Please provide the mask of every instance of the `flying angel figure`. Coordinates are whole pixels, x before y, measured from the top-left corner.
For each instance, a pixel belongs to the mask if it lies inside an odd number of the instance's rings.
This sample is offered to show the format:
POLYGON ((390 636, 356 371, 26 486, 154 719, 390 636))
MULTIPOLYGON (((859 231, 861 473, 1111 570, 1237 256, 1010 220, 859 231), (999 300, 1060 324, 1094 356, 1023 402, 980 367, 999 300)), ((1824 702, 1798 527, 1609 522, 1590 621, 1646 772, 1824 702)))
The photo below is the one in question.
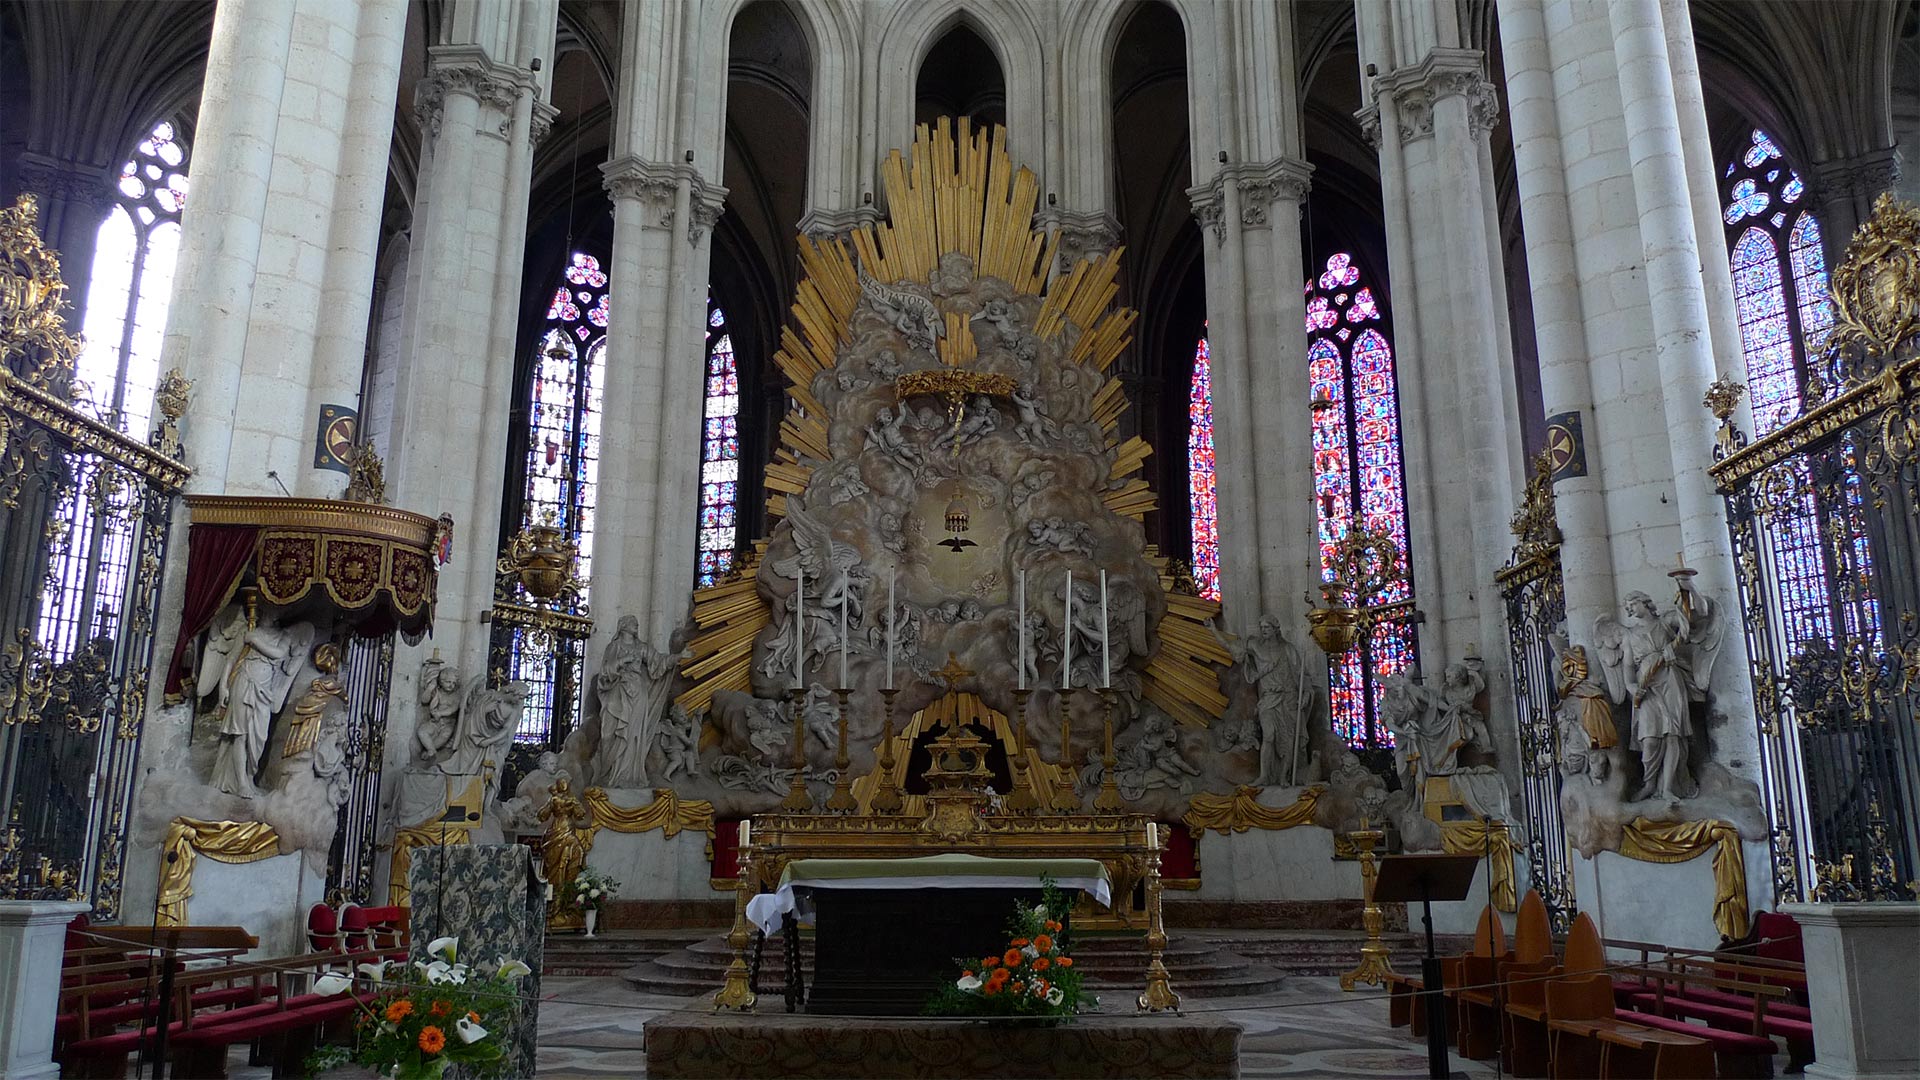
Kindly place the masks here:
MULTIPOLYGON (((810 619, 813 625, 807 627, 806 642, 808 654, 818 654, 838 646, 840 607, 845 602, 849 627, 863 625, 863 587, 868 576, 856 547, 834 538, 829 527, 810 513, 800 495, 789 496, 787 517, 797 553, 773 562, 772 569, 776 576, 797 581, 803 572, 809 582, 818 581, 818 592, 811 588, 806 592, 807 610, 794 615, 810 619)), ((797 657, 794 664, 804 667, 804 657, 797 657)))

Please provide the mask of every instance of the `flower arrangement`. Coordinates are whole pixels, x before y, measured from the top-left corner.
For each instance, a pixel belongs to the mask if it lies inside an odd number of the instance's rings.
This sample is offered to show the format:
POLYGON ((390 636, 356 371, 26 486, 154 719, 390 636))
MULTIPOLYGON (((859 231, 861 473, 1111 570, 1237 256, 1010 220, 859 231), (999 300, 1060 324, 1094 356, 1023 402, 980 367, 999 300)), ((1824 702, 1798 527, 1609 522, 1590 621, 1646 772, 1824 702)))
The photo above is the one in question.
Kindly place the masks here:
POLYGON ((433 1080, 456 1062, 474 1077, 498 1076, 506 1066, 500 1038, 495 1033, 506 1023, 519 992, 519 980, 531 971, 523 961, 504 959, 474 968, 458 960, 458 939, 443 936, 428 946, 429 959, 408 964, 386 961, 358 965, 357 976, 326 972, 314 981, 313 992, 324 995, 340 994, 359 984, 360 1011, 353 1046, 324 1046, 305 1062, 310 1075, 350 1062, 401 1080, 433 1080))
POLYGON ((568 885, 565 898, 566 902, 584 911, 597 910, 600 906, 616 897, 621 883, 604 873, 586 866, 568 885))
POLYGON ((996 955, 955 960, 961 972, 953 982, 942 987, 928 1002, 928 1015, 998 1017, 1064 1018, 1098 1004, 1097 998, 1083 989, 1081 974, 1061 936, 1070 903, 1050 878, 1043 878, 1042 903, 1030 908, 1020 903, 1009 923, 1007 949, 996 955))

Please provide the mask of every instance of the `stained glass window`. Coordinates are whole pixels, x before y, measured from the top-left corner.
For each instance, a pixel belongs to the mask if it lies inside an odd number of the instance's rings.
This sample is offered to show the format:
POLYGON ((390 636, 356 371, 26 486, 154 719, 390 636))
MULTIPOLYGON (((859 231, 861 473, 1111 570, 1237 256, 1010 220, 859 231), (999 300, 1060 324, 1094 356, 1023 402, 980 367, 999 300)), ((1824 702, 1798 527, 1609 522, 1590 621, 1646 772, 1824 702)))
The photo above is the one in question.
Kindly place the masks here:
POLYGON ((1189 409, 1188 462, 1193 576, 1202 596, 1216 600, 1220 599, 1218 521, 1209 342, 1203 336, 1197 345, 1190 382, 1189 409))
MULTIPOLYGON (((1410 554, 1394 355, 1379 302, 1349 253, 1330 256, 1318 277, 1306 284, 1306 324, 1310 392, 1319 404, 1313 415, 1314 475, 1323 576, 1333 578, 1336 547, 1356 521, 1393 538, 1407 567, 1410 554)), ((1357 746, 1392 746, 1392 735, 1378 716, 1386 676, 1408 669, 1416 659, 1410 570, 1373 602, 1380 610, 1373 629, 1354 650, 1329 662, 1332 726, 1348 742, 1357 746)))
MULTIPOLYGON (((148 436, 172 281, 180 239, 180 216, 187 194, 188 149, 172 123, 157 123, 136 145, 114 181, 114 203, 96 232, 96 248, 82 316, 83 347, 74 364, 78 402, 102 421, 144 441, 148 436)), ((122 610, 139 509, 136 492, 100 473, 94 458, 81 475, 74 476, 55 519, 67 526, 62 553, 49 571, 38 636, 58 663, 95 636, 113 634, 122 610)))
MULTIPOLYGON (((533 357, 526 402, 527 447, 521 501, 522 526, 550 522, 565 531, 579 546, 578 573, 590 583, 573 604, 583 613, 590 598, 607 325, 610 301, 609 279, 596 256, 573 252, 548 302, 544 328, 533 357)), ((579 722, 582 696, 562 673, 574 657, 561 654, 579 643, 516 629, 510 648, 509 679, 526 682, 532 689, 515 737, 521 742, 547 744, 579 722)))
MULTIPOLYGON (((1768 133, 1757 129, 1750 132, 1749 145, 1726 167, 1724 217, 1755 435, 1764 436, 1799 416, 1805 407, 1804 392, 1809 376, 1815 374, 1833 319, 1819 223, 1812 210, 1804 205, 1805 186, 1768 133)), ((1803 468, 1800 512, 1773 514, 1773 573, 1780 586, 1779 628, 1788 651, 1796 651, 1802 642, 1831 635, 1833 613, 1820 513, 1803 468)))
POLYGON ((714 584, 727 573, 733 563, 737 536, 740 444, 739 435, 740 390, 737 364, 725 313, 709 296, 705 366, 706 375, 701 464, 697 577, 700 587, 714 584))

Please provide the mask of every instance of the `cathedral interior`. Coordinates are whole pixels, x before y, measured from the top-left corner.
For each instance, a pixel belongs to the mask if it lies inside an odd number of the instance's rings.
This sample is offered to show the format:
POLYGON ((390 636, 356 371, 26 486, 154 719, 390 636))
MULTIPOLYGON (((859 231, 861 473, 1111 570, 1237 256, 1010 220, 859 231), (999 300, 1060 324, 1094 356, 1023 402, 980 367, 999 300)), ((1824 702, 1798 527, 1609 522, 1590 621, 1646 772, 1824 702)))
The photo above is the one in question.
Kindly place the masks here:
POLYGON ((1899 1076, 1920 1074, 1920 968, 1920 897, 1920 0, 0 0, 0 1076, 886 1076, 1899 1076))

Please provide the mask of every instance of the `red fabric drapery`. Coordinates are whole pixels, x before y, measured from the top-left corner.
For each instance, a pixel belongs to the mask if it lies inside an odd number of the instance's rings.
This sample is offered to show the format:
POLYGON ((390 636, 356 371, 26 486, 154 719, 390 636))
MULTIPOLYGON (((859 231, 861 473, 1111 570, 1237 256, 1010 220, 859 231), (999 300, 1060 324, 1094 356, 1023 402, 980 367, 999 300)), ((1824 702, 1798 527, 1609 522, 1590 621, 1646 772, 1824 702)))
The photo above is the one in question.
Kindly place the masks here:
POLYGON ((170 697, 182 694, 189 673, 183 670, 182 663, 189 642, 209 624, 231 597, 236 585, 252 560, 259 531, 255 526, 195 524, 189 526, 188 542, 189 556, 182 620, 167 673, 165 692, 170 697))

